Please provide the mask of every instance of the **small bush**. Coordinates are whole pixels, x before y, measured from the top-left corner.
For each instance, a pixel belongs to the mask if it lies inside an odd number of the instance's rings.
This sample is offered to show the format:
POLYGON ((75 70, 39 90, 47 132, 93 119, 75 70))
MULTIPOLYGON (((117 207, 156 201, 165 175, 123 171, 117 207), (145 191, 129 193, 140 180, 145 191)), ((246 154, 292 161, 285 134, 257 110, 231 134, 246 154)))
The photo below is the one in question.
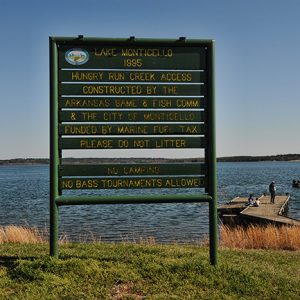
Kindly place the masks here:
POLYGON ((5 227, 0 227, 0 244, 5 243, 20 243, 24 244, 29 243, 40 243, 44 242, 43 235, 41 234, 37 228, 33 228, 17 226, 10 225, 5 227))
POLYGON ((285 250, 300 250, 300 238, 299 227, 294 226, 294 227, 285 226, 277 227, 273 225, 263 226, 252 225, 248 227, 238 227, 240 226, 234 228, 222 225, 220 229, 220 246, 228 248, 253 249, 262 249, 285 250))

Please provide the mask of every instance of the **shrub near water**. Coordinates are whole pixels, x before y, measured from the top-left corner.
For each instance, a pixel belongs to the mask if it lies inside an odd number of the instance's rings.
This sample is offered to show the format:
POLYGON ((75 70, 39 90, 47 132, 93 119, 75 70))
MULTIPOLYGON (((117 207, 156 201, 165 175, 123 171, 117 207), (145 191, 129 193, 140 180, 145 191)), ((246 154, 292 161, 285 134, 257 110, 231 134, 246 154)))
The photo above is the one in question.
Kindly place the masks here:
MULTIPOLYGON (((254 249, 292 250, 300 250, 300 228, 295 226, 291 227, 286 226, 278 227, 271 225, 265 227, 252 225, 246 228, 242 227, 236 227, 234 228, 222 225, 220 229, 220 246, 227 248, 254 249)), ((0 227, 0 244, 5 243, 20 243, 24 244, 29 243, 44 243, 48 241, 48 233, 44 230, 43 232, 35 228, 9 225, 11 226, 0 227)), ((141 238, 135 242, 138 244, 143 244, 152 245, 156 244, 155 240, 152 236, 148 238, 141 238)), ((59 238, 60 244, 68 242, 68 238, 64 235, 59 238)), ((208 240, 201 244, 208 244, 208 240)), ((84 242, 87 239, 83 239, 84 242)))
POLYGON ((23 243, 21 244, 30 243, 40 243, 44 240, 41 233, 35 228, 16 226, 11 225, 11 226, 0 227, 0 244, 5 243, 23 243))
POLYGON ((252 225, 246 228, 242 227, 236 227, 234 228, 222 225, 220 231, 220 238, 221 236, 220 245, 229 248, 254 249, 262 249, 285 250, 300 250, 300 228, 295 226, 291 227, 285 226, 277 227, 273 225, 269 225, 265 227, 261 226, 256 226, 252 225))

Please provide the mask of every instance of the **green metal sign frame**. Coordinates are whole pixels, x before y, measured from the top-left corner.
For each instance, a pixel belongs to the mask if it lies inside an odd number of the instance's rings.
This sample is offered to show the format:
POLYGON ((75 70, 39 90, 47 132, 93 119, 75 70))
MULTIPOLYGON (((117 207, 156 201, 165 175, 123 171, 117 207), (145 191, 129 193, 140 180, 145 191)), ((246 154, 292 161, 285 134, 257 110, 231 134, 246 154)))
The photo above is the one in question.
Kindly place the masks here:
MULTIPOLYGON (((132 37, 128 39, 90 38, 80 36, 76 37, 49 37, 50 59, 50 255, 58 258, 58 239, 59 231, 58 226, 59 206, 70 205, 105 204, 179 203, 205 202, 209 203, 209 225, 210 261, 213 266, 217 264, 218 233, 217 216, 216 146, 214 74, 214 40, 176 39, 136 39, 132 37), (123 93, 126 87, 129 91, 127 95, 138 90, 142 95, 148 93, 143 85, 136 85, 134 89, 129 89, 129 86, 106 86, 107 81, 107 71, 111 66, 111 62, 123 63, 122 58, 118 56, 116 51, 122 48, 126 55, 131 55, 130 51, 134 51, 135 55, 145 55, 145 68, 151 69, 151 66, 155 65, 158 56, 162 67, 156 71, 161 76, 166 76, 164 69, 170 68, 174 77, 187 78, 187 74, 181 74, 181 68, 187 70, 195 68, 195 64, 206 70, 189 81, 199 81, 201 76, 206 78, 206 86, 195 90, 195 86, 182 86, 178 84, 170 85, 170 90, 178 89, 178 97, 185 99, 186 95, 195 95, 205 89, 205 98, 203 102, 204 113, 200 110, 194 120, 193 129, 199 133, 205 132, 205 136, 198 140, 194 137, 184 137, 179 141, 188 148, 203 148, 205 152, 205 161, 199 168, 199 172, 204 172, 205 176, 199 180, 195 178, 195 187, 203 186, 206 192, 202 194, 180 194, 132 196, 68 196, 62 194, 62 186, 72 188, 76 183, 76 178, 68 177, 76 174, 78 170, 86 175, 94 176, 101 175, 94 166, 63 166, 62 161, 62 150, 67 149, 86 149, 85 145, 102 145, 103 136, 93 140, 86 138, 86 144, 77 137, 80 133, 73 138, 71 134, 63 134, 69 130, 95 130, 98 134, 102 129, 102 125, 84 124, 80 127, 75 125, 69 111, 62 109, 71 105, 75 109, 79 100, 68 103, 68 99, 60 98, 62 89, 67 95, 74 93, 82 96, 82 91, 87 93, 94 91, 105 94, 105 91, 115 91, 123 93), (84 48, 91 52, 95 46, 104 48, 103 57, 99 58, 105 70, 98 83, 84 87, 81 69, 73 75, 72 70, 73 66, 63 72, 61 64, 67 64, 61 54, 73 49, 84 48), (62 86, 61 81, 69 81, 71 76, 79 78, 76 85, 68 84, 62 86), (173 50, 179 59, 171 61, 166 58, 172 55, 173 50), (109 63, 107 57, 112 59, 109 63), (111 51, 104 47, 110 47, 111 51), (203 63, 201 56, 205 58, 203 63), (205 124, 199 124, 199 120, 205 124)), ((170 169, 179 169, 180 179, 186 182, 184 175, 192 175, 196 173, 197 163, 195 163, 195 167, 189 166, 182 167, 177 165, 170 169), (192 170, 190 174, 185 174, 188 169, 192 170)), ((98 177, 89 181, 79 181, 80 188, 95 188, 98 177)), ((182 116, 175 115, 175 121, 170 128, 174 131, 168 134, 178 135, 180 128, 176 120, 182 116)), ((90 110, 94 104, 100 104, 99 99, 94 99, 89 94, 91 101, 85 105, 90 110)), ((95 51, 94 56, 86 67, 91 69, 93 61, 102 54, 95 51)), ((168 179, 162 178, 158 174, 153 177, 158 183, 163 184, 168 179)), ((149 140, 149 148, 155 148, 156 138, 152 136, 149 140)), ((123 136, 130 143, 131 147, 135 147, 135 139, 123 136)), ((117 138, 112 137, 111 144, 115 150, 118 142, 117 138)), ((156 124, 152 123, 147 128, 152 135, 156 124)), ((160 164, 163 174, 167 174, 168 166, 160 164)), ((135 116, 143 121, 144 116, 138 111, 135 116)), ((125 75, 120 81, 127 82, 129 74, 125 75)), ((163 88, 159 87, 157 97, 161 97, 161 93, 163 88)), ((176 105, 172 98, 170 102, 171 109, 176 105)), ((113 125, 115 130, 113 134, 117 135, 118 125, 113 125)), ((149 105, 150 101, 145 95, 145 105, 149 105)), ((168 144, 165 148, 174 148, 174 144, 168 144)), ((102 117, 101 110, 94 120, 102 117)), ((97 74, 86 74, 85 76, 97 77, 97 74)), ((124 60, 124 64, 132 64, 132 61, 124 60)), ((119 103, 112 101, 113 108, 119 103)), ((122 186, 122 181, 115 181, 122 186)), ((142 63, 137 59, 136 64, 142 63)), ((150 85, 152 80, 149 75, 150 85)), ((128 116, 123 114, 124 119, 128 116)), ((79 122, 84 120, 79 118, 79 122)), ((199 105, 198 101, 195 105, 199 105)))

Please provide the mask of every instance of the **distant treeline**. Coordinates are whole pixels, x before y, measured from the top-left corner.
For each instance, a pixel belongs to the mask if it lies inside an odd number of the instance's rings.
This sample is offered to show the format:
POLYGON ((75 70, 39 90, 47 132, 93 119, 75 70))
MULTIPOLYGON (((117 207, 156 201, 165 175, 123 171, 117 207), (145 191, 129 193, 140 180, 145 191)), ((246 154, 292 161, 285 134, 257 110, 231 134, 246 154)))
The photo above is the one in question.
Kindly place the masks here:
POLYGON ((15 164, 49 164, 49 159, 43 158, 39 159, 33 158, 25 158, 27 159, 19 158, 15 158, 17 159, 0 160, 0 165, 15 164))
MULTIPOLYGON (((112 162, 127 163, 125 162, 140 163, 153 162, 151 163, 160 162, 160 163, 167 162, 199 162, 203 161, 203 158, 172 159, 158 158, 66 158, 62 161, 69 164, 71 163, 78 164, 76 163, 86 164, 112 162)), ((281 154, 283 155, 260 156, 241 156, 223 157, 217 158, 217 162, 246 162, 269 161, 300 161, 300 154, 281 154)), ((25 158, 27 159, 19 158, 15 158, 17 159, 0 160, 0 165, 19 164, 49 164, 50 160, 45 158, 25 158)))
POLYGON ((221 157, 216 160, 219 162, 248 162, 267 161, 294 161, 299 160, 300 162, 300 154, 280 154, 280 155, 260 156, 239 156, 225 157, 221 157))

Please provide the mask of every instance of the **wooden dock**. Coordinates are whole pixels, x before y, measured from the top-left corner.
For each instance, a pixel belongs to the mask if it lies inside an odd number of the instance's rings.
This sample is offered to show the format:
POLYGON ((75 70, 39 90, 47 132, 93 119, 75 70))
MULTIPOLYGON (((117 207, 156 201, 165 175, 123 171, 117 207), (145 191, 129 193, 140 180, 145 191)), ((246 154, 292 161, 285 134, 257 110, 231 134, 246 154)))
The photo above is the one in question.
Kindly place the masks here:
POLYGON ((288 225, 291 226, 300 226, 300 220, 293 219, 288 217, 284 216, 288 207, 288 203, 290 198, 289 194, 284 196, 280 195, 276 196, 274 204, 270 203, 270 195, 259 197, 260 203, 259 207, 250 206, 246 206, 248 201, 248 197, 237 197, 233 199, 228 203, 220 206, 218 209, 218 213, 221 220, 223 224, 235 226, 236 225, 263 224, 288 225))

